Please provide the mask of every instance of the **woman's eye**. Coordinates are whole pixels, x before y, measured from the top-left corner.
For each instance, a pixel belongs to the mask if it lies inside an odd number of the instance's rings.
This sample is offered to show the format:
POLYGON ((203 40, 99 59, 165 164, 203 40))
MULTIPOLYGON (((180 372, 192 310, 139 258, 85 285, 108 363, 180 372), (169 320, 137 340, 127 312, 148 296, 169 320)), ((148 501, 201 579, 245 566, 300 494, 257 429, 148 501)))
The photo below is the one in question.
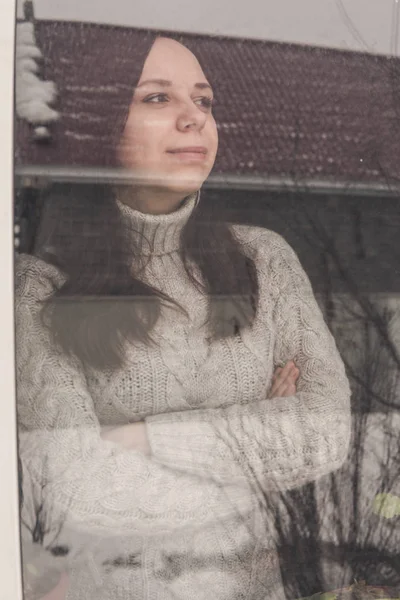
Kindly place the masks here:
POLYGON ((203 107, 210 109, 213 105, 214 101, 213 98, 209 97, 203 97, 199 99, 203 107))
POLYGON ((146 102, 150 102, 159 103, 159 98, 164 99, 165 102, 167 98, 167 95, 162 93, 158 93, 160 94, 154 94, 145 98, 143 101, 146 102))
MULTIPOLYGON (((143 102, 150 103, 161 103, 169 101, 167 94, 161 93, 156 93, 158 94, 153 94, 144 98, 143 102)), ((196 99, 194 103, 199 104, 204 108, 208 110, 211 108, 214 102, 213 98, 206 96, 196 99)))

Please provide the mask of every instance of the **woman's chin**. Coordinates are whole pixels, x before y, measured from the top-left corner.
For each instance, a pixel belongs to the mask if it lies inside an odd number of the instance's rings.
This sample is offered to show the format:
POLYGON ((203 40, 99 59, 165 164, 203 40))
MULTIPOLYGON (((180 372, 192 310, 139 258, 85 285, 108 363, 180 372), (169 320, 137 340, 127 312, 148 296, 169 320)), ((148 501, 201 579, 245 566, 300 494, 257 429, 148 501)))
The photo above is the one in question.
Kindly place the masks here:
POLYGON ((199 172, 191 173, 187 172, 187 173, 177 175, 175 174, 171 174, 161 175, 157 177, 149 177, 148 182, 149 186, 155 187, 161 189, 163 189, 168 192, 183 194, 188 195, 197 191, 200 189, 206 178, 199 172))
POLYGON ((191 194, 197 191, 201 188, 209 173, 209 169, 200 168, 196 165, 195 167, 176 170, 171 169, 162 172, 154 170, 141 170, 137 168, 131 170, 132 183, 136 186, 150 189, 151 188, 159 192, 163 190, 168 193, 177 194, 184 196, 191 194))
POLYGON ((171 192, 182 194, 186 196, 195 192, 199 190, 202 186, 203 180, 189 180, 191 181, 171 183, 166 186, 165 185, 165 189, 171 192))

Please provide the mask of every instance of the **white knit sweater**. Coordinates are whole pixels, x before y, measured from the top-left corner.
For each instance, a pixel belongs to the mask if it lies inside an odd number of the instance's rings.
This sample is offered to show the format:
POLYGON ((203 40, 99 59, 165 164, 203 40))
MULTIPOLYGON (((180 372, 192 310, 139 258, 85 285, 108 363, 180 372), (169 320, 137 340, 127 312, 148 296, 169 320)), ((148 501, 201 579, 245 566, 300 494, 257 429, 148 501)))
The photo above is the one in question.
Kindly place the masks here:
POLYGON ((232 226, 247 253, 256 261, 260 287, 260 303, 254 324, 237 336, 209 343, 206 338, 207 299, 189 283, 178 254, 180 233, 194 207, 195 197, 191 195, 178 211, 167 215, 146 215, 120 204, 124 217, 147 238, 142 250, 147 259, 143 279, 167 293, 187 310, 188 316, 172 308, 164 308, 153 333, 158 344, 126 343, 127 367, 113 372, 80 369, 79 363, 57 351, 39 319, 40 303, 63 279, 61 272, 36 257, 22 255, 17 258, 16 321, 20 455, 24 471, 23 525, 26 599, 35 598, 54 582, 51 572, 67 568, 71 577, 67 600, 219 600, 283 598, 279 570, 271 536, 266 530, 268 517, 260 505, 261 494, 294 488, 339 468, 346 456, 350 437, 349 388, 341 359, 314 298, 310 283, 293 251, 279 235, 260 227, 232 226), (100 427, 145 420, 153 456, 148 457, 100 438, 100 427), (293 358, 301 371, 296 397, 266 399, 275 367, 293 358), (42 546, 30 542, 39 503, 46 530, 42 546), (67 556, 54 558, 48 551, 58 545, 70 548, 67 556))

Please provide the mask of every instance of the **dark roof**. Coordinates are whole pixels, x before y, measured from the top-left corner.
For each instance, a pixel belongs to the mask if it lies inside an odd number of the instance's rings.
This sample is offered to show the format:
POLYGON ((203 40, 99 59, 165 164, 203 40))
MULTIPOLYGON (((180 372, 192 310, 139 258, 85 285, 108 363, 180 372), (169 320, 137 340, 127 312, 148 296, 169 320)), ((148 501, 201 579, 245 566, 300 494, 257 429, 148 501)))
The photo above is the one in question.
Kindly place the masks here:
MULTIPOLYGON (((294 177, 352 182, 379 183, 398 179, 400 175, 400 60, 384 56, 283 43, 189 34, 182 34, 182 39, 197 56, 216 93, 215 115, 220 137, 218 157, 212 173, 272 177, 294 177)), ((63 165, 88 167, 113 165, 111 160, 98 151, 105 143, 96 127, 96 115, 113 110, 108 94, 112 87, 126 94, 130 70, 147 34, 145 30, 74 22, 38 21, 36 25, 36 40, 44 55, 44 76, 55 81, 60 90, 59 108, 62 114, 61 122, 53 127, 53 142, 47 146, 33 144, 27 124, 17 122, 16 133, 17 164, 63 165), (91 106, 89 117, 79 122, 76 104, 81 101, 79 112, 85 106, 84 87, 87 79, 96 89, 96 104, 91 106), (118 54, 119 69, 113 67, 118 54)))

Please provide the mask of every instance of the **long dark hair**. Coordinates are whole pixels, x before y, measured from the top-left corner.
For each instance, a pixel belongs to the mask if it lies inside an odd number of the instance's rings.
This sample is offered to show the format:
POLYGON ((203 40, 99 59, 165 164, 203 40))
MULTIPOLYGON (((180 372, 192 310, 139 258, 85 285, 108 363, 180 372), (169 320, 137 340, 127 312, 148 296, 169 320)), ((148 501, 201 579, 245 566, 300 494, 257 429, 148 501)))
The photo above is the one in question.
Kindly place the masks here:
MULTIPOLYGON (((45 302, 42 312, 43 320, 50 330, 54 342, 66 353, 78 357, 83 364, 99 369, 115 369, 124 365, 124 340, 136 340, 152 344, 151 332, 165 303, 176 304, 162 292, 141 281, 139 255, 135 270, 135 248, 116 201, 114 190, 107 185, 52 186, 41 226, 39 250, 41 258, 61 269, 66 279, 45 302)), ((210 339, 217 339, 237 334, 241 328, 252 325, 257 309, 259 288, 255 263, 245 252, 228 223, 223 220, 214 218, 213 211, 199 202, 181 232, 180 256, 190 281, 209 298, 209 323, 210 339)))
MULTIPOLYGON (((101 369, 113 369, 123 366, 125 339, 153 343, 151 332, 165 303, 174 304, 177 309, 182 309, 162 292, 147 285, 141 279, 141 260, 116 201, 115 190, 112 186, 83 184, 68 186, 53 186, 45 203, 38 248, 43 259, 61 269, 66 280, 43 305, 42 317, 54 340, 63 351, 77 357, 86 365, 101 369)), ((61 164, 75 163, 82 166, 119 167, 116 150, 123 132, 134 92, 146 58, 155 40, 163 32, 135 31, 134 37, 129 29, 83 24, 72 39, 69 26, 59 26, 42 39, 47 60, 47 76, 58 82, 62 120, 54 130, 55 144, 39 148, 38 163, 47 165, 50 159, 61 164), (69 67, 66 71, 52 51, 52 35, 60 36, 69 67), (105 59, 98 69, 99 56, 105 59), (95 114, 95 119, 87 119, 88 114, 95 114)), ((191 282, 209 298, 209 323, 210 337, 218 338, 233 335, 253 321, 258 301, 258 285, 255 264, 246 254, 227 223, 216 219, 200 201, 196 206, 181 234, 180 255, 191 282)), ((181 36, 168 33, 168 37, 183 43, 181 36)))

